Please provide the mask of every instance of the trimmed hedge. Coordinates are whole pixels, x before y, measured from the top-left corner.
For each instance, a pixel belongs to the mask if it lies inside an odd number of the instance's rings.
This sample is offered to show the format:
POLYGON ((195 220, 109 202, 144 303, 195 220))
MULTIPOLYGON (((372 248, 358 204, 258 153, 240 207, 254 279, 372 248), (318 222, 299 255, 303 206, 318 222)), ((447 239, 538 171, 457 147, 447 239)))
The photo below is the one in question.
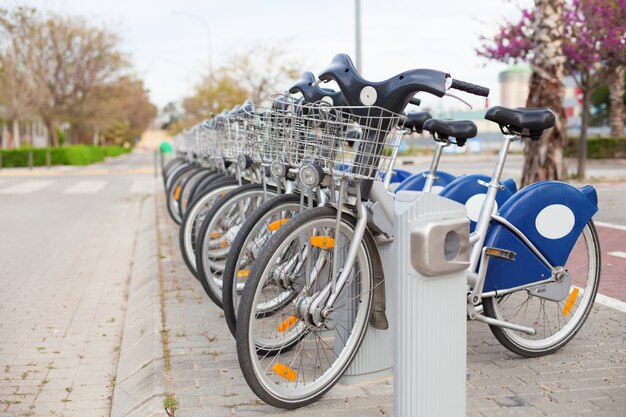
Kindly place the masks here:
MULTIPOLYGON (((589 159, 601 159, 622 158, 626 158, 626 137, 617 138, 611 137, 595 137, 587 139, 587 153, 589 159)), ((578 138, 571 138, 564 150, 564 155, 568 157, 576 157, 578 149, 578 138)))
POLYGON ((105 157, 109 156, 114 157, 131 151, 131 149, 118 146, 103 146, 103 147, 91 145, 73 145, 55 148, 23 148, 11 150, 1 150, 2 158, 2 167, 8 168, 13 167, 28 167, 28 156, 31 151, 33 155, 33 166, 46 166, 46 154, 50 152, 51 165, 86 165, 97 162, 103 161, 105 157))

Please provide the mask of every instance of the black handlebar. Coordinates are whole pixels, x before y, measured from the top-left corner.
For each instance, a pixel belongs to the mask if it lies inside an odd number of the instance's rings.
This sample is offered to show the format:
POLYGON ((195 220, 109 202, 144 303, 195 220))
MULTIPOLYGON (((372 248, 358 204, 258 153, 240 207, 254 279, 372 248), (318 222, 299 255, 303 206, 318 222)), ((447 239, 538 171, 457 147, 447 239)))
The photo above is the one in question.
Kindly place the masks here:
POLYGON ((462 91, 479 96, 488 97, 490 91, 489 88, 474 84, 454 79, 451 84, 451 88, 462 91))
POLYGON ((329 97, 331 101, 330 105, 335 106, 344 106, 345 102, 343 94, 339 91, 337 92, 331 89, 318 87, 320 86, 316 82, 314 74, 310 72, 303 72, 300 78, 288 91, 293 94, 300 92, 308 103, 314 103, 329 97))
POLYGON ((419 106, 421 105, 421 101, 420 99, 416 97, 412 97, 409 101, 409 104, 413 104, 414 105, 419 106))
POLYGON ((367 81, 360 76, 349 56, 345 54, 338 54, 333 59, 329 67, 320 74, 319 78, 324 81, 333 80, 337 82, 345 98, 346 104, 350 106, 378 106, 395 113, 401 113, 415 93, 423 91, 442 98, 446 91, 446 73, 439 71, 427 69, 419 69, 407 71, 380 82, 367 81))

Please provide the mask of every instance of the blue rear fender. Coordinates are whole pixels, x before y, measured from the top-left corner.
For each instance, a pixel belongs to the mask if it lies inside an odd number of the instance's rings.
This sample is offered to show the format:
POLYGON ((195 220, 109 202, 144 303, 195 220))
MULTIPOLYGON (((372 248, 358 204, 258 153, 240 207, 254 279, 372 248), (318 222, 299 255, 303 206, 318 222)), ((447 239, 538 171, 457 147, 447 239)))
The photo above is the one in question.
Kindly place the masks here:
MULTIPOLYGON (((470 220, 470 231, 474 231, 479 214, 488 188, 478 182, 482 181, 487 183, 491 180, 489 176, 477 174, 472 174, 460 177, 448 184, 440 193, 440 195, 447 198, 458 202, 466 206, 467 213, 470 220)), ((508 179, 502 182, 505 190, 499 190, 496 195, 496 212, 517 190, 514 179, 508 179)))
POLYGON ((391 183, 401 183, 405 180, 413 175, 411 172, 405 170, 399 169, 395 169, 392 171, 394 171, 393 175, 391 179, 391 183))
MULTIPOLYGON (((395 191, 405 190, 412 191, 422 191, 425 183, 426 177, 423 175, 428 174, 428 171, 424 171, 419 173, 412 175, 402 181, 395 189, 395 191)), ((436 171, 436 175, 439 179, 433 183, 433 194, 445 187, 457 178, 453 175, 443 171, 436 171)))
MULTIPOLYGON (((579 189, 565 183, 554 181, 542 181, 528 186, 514 195, 501 207, 499 214, 523 233, 528 240, 533 244, 552 266, 564 266, 584 227, 598 210, 596 189, 589 185, 579 189)), ((552 271, 510 229, 493 220, 485 240, 485 246, 515 251, 517 256, 514 262, 494 258, 490 261, 483 291, 502 290, 528 284, 549 278, 552 271)))

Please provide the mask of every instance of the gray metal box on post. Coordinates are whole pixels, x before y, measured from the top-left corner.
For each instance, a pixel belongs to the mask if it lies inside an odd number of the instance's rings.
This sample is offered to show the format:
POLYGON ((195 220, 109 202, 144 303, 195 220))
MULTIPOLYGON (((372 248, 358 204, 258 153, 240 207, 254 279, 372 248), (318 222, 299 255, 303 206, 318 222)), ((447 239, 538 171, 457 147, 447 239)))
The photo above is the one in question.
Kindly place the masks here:
POLYGON ((401 417, 455 417, 466 416, 466 295, 467 291, 466 270, 469 258, 469 222, 463 205, 436 195, 401 190, 397 195, 394 207, 394 261, 396 268, 392 309, 394 366, 394 415, 401 417))

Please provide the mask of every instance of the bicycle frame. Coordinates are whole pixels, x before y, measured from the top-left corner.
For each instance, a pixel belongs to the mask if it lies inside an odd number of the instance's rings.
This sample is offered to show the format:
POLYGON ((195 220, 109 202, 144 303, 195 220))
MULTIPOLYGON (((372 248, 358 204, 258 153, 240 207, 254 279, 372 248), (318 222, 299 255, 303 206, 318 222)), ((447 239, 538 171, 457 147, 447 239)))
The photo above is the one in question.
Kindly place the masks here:
MULTIPOLYGON (((479 306, 483 298, 503 295, 523 289, 553 283, 569 284, 568 280, 563 281, 566 273, 562 266, 551 263, 537 246, 517 227, 505 218, 494 213, 497 192, 504 188, 500 183, 505 162, 511 143, 521 139, 520 135, 504 134, 502 143, 490 181, 485 184, 488 189, 480 211, 475 230, 470 237, 470 264, 467 270, 468 294, 468 317, 488 324, 512 329, 532 335, 536 333, 534 328, 486 317, 481 314, 479 306), (485 242, 492 220, 508 230, 519 239, 532 254, 537 257, 549 272, 549 277, 502 290, 483 292, 488 270, 490 257, 495 256, 511 260, 515 258, 515 253, 507 250, 485 247, 485 242)), ((337 295, 341 290, 352 267, 355 258, 349 255, 355 253, 360 243, 360 239, 352 239, 341 273, 337 278, 337 267, 333 269, 333 282, 323 290, 312 304, 318 311, 331 307, 337 295)), ((379 203, 386 218, 393 224, 393 196, 386 191, 382 182, 376 180, 370 194, 370 200, 379 203)), ((355 236, 361 236, 367 226, 367 210, 363 210, 358 197, 355 204, 358 220, 355 229, 355 236)), ((444 146, 439 144, 430 171, 434 171, 436 167, 435 161, 444 146)), ((338 204, 338 219, 342 212, 341 204, 338 204)), ((588 210, 592 214, 596 211, 588 210)))

